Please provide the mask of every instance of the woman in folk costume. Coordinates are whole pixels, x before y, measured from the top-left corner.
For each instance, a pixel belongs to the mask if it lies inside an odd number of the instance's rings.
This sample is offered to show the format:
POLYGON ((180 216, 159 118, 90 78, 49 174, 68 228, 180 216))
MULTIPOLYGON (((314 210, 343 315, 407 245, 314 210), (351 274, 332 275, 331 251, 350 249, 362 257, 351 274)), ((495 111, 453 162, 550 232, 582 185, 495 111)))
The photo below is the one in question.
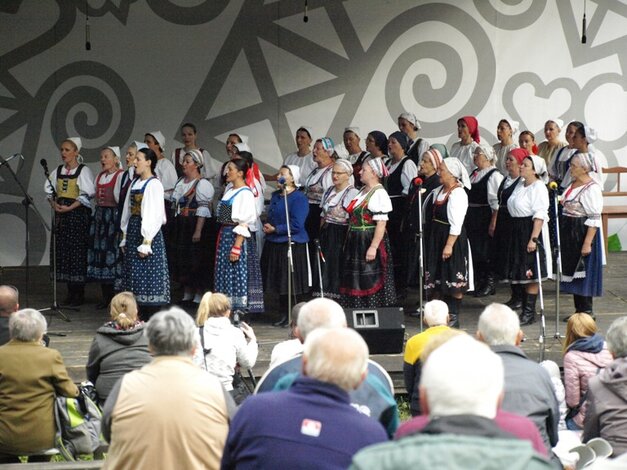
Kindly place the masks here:
POLYGON ((518 185, 507 202, 509 212, 512 218, 512 235, 511 240, 512 248, 510 252, 506 277, 511 283, 523 285, 525 290, 523 302, 523 309, 519 319, 522 326, 532 324, 535 320, 535 312, 539 286, 538 278, 543 280, 552 277, 552 260, 547 227, 549 202, 548 191, 546 187, 548 176, 545 162, 542 158, 534 155, 529 155, 523 159, 519 175, 524 179, 524 183, 518 185), (536 255, 540 261, 540 274, 538 272, 536 255))
POLYGON ((593 297, 600 297, 603 293, 603 275, 602 268, 605 263, 603 239, 601 231, 601 214, 603 207, 602 187, 589 175, 597 170, 594 158, 588 153, 576 153, 570 161, 570 173, 572 182, 563 194, 560 203, 563 209, 559 220, 560 224, 562 259, 562 280, 560 287, 562 292, 573 294, 575 312, 593 314, 593 297))
POLYGON ((320 222, 320 216, 321 210, 320 205, 323 195, 328 188, 333 186, 332 177, 332 170, 335 160, 334 141, 329 137, 325 137, 315 141, 313 152, 314 160, 318 166, 305 176, 304 190, 308 200, 309 206, 309 211, 306 224, 306 228, 309 238, 313 240, 319 238, 320 222))
POLYGON ((178 177, 183 176, 184 171, 183 166, 184 158, 188 151, 193 150, 198 150, 202 154, 204 163, 201 174, 204 178, 208 179, 215 189, 220 186, 219 169, 219 165, 210 155, 206 150, 199 147, 197 143, 197 129, 194 123, 187 122, 182 125, 180 136, 184 146, 179 148, 174 149, 171 155, 171 160, 175 167, 178 177))
POLYGON ((460 160, 450 157, 443 160, 439 172, 442 185, 433 191, 431 213, 425 216, 431 220, 431 226, 426 244, 425 290, 428 298, 441 298, 449 305, 449 326, 459 327, 459 313, 463 294, 473 287, 472 259, 464 222, 468 206, 468 197, 465 189, 470 189, 470 181, 464 165, 460 160))
MULTIPOLYGON (((57 281, 67 282, 67 296, 62 303, 72 306, 81 306, 84 301, 84 289, 87 272, 87 256, 89 237, 89 230, 91 215, 91 199, 95 195, 94 179, 91 170, 81 162, 83 157, 79 154, 82 144, 80 137, 69 137, 62 142, 60 148, 63 164, 53 170, 44 188, 48 199, 54 211, 54 222, 56 253, 56 269, 57 281)), ((51 267, 52 263, 53 250, 51 250, 51 267)))
POLYGON ((190 149, 185 153, 183 161, 183 175, 176 183, 171 198, 174 217, 170 222, 172 226, 169 231, 170 235, 169 257, 172 279, 180 283, 184 291, 182 302, 190 302, 198 305, 204 293, 213 288, 213 271, 215 260, 215 251, 216 231, 211 209, 214 189, 208 179, 201 177, 204 166, 204 157, 200 150, 190 149))
POLYGON ((114 282, 122 276, 122 265, 119 252, 120 233, 118 229, 118 225, 121 214, 119 214, 120 192, 122 185, 122 178, 124 171, 120 169, 120 148, 112 145, 101 150, 100 159, 102 171, 97 176, 95 181, 96 189, 95 201, 96 207, 90 230, 90 242, 88 252, 88 268, 87 275, 90 280, 100 282, 102 294, 102 301, 95 307, 99 309, 107 308, 114 294, 114 282))
POLYGON ((264 311, 262 280, 259 262, 257 255, 255 236, 251 236, 249 228, 257 220, 257 212, 253 193, 246 183, 245 179, 250 167, 246 161, 240 158, 229 161, 225 168, 227 186, 217 208, 217 221, 220 225, 216 247, 216 251, 214 291, 224 293, 230 300, 234 311, 240 311, 244 313, 259 313, 264 311))
POLYGON ((518 147, 518 144, 515 142, 514 138, 518 130, 519 123, 513 120, 504 118, 499 121, 497 128, 497 137, 499 141, 493 147, 496 156, 495 165, 496 167, 503 176, 507 176, 508 172, 506 168, 506 163, 510 150, 518 147))
POLYGON ((461 140, 453 144, 449 152, 450 156, 459 160, 465 167, 467 174, 470 174, 475 167, 473 160, 474 151, 480 142, 480 135, 478 121, 474 116, 464 116, 457 121, 458 136, 461 140))
POLYGON ((544 133, 546 140, 540 143, 538 147, 538 156, 542 157, 549 168, 551 162, 552 162, 557 151, 563 147, 568 145, 567 143, 560 140, 560 133, 564 123, 561 119, 552 118, 546 121, 544 125, 544 133))
POLYGON ((386 224, 393 205, 380 181, 387 175, 387 169, 381 159, 373 158, 367 160, 361 171, 361 180, 364 186, 345 210, 350 214, 348 232, 343 253, 343 267, 340 284, 340 304, 347 308, 375 308, 394 305, 396 301, 393 268, 389 239, 386 230, 386 224))
POLYGON ((146 319, 165 305, 170 304, 170 280, 162 227, 166 222, 165 208, 163 203, 164 191, 163 186, 154 173, 157 163, 157 156, 149 147, 138 151, 135 160, 135 178, 128 192, 121 220, 122 240, 120 246, 124 252, 124 289, 133 293, 141 310, 142 318, 146 319))

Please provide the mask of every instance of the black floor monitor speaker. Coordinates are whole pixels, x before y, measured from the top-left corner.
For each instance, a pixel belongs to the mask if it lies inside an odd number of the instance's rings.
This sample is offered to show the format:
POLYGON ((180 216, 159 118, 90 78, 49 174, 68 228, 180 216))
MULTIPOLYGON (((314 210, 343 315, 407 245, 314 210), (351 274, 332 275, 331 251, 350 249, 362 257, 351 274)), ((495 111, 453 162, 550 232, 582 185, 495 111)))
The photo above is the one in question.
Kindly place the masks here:
POLYGON ((387 308, 369 309, 345 309, 345 313, 348 327, 355 329, 364 339, 369 348, 370 354, 394 354, 401 353, 403 348, 405 329, 403 307, 385 307, 387 308))

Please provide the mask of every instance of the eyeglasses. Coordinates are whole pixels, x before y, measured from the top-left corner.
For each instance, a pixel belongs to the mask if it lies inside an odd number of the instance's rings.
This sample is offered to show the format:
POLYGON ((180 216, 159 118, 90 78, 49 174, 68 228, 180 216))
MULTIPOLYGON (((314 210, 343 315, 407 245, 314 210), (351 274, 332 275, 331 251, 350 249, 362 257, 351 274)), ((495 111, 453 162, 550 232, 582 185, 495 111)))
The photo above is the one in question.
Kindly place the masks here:
POLYGON ((341 172, 336 171, 332 171, 331 174, 333 175, 348 174, 347 172, 343 172, 339 171, 341 172))

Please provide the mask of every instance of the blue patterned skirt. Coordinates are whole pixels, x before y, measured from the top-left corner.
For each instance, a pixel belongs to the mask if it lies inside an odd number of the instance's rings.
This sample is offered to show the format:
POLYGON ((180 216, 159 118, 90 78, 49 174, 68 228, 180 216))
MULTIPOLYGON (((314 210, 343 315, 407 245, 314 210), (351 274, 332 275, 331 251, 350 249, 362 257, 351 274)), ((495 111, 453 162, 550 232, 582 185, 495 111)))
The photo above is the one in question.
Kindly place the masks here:
MULTIPOLYGON (((69 212, 61 214, 56 213, 54 220, 56 231, 56 264, 57 282, 85 283, 87 273, 87 256, 91 210, 85 206, 81 206, 69 212)), ((71 205, 75 200, 60 199, 57 203, 67 206, 71 205)), ((53 250, 50 250, 51 266, 52 267, 53 250)))
POLYGON ((244 310, 249 313, 260 313, 264 311, 262 276, 256 250, 255 234, 251 232, 251 237, 244 239, 239 261, 233 263, 229 260, 230 252, 235 240, 236 235, 233 231, 234 226, 222 225, 219 232, 216 247, 215 273, 214 291, 225 294, 230 299, 233 310, 238 309, 244 310))
POLYGON ((144 239, 141 233, 141 216, 131 216, 128 225, 127 232, 126 251, 124 257, 124 289, 133 292, 139 305, 165 305, 170 303, 170 282, 164 240, 160 230, 152 241, 152 247, 153 254, 143 258, 139 257, 138 247, 144 239))
POLYGON ((103 283, 112 283, 117 279, 122 278, 122 261, 119 253, 120 233, 117 226, 118 214, 118 207, 103 207, 97 206, 94 215, 90 228, 90 238, 87 259, 88 264, 87 271, 87 278, 91 281, 99 281, 103 283))

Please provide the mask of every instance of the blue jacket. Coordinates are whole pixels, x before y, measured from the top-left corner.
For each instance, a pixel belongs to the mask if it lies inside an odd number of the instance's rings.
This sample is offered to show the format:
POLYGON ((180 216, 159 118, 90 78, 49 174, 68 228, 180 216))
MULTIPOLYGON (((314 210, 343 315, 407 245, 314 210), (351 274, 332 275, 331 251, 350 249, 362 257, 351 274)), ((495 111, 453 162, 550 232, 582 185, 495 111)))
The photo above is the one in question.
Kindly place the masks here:
POLYGON ((380 424, 356 411, 350 404, 348 393, 334 385, 306 377, 297 378, 289 390, 275 393, 266 393, 250 397, 244 401, 231 423, 222 459, 221 469, 263 469, 267 468, 286 469, 290 468, 309 469, 346 469, 350 464, 353 455, 362 448, 387 440, 386 432, 380 424))
MULTIPOLYGON (((296 243, 307 243, 309 239, 305 226, 305 222, 307 218, 309 210, 309 205, 306 195, 300 191, 296 190, 289 194, 287 198, 290 217, 290 226, 292 241, 296 243)), ((284 197, 279 191, 275 191, 272 195, 270 203, 267 212, 268 218, 266 222, 275 227, 276 231, 266 235, 266 240, 275 243, 286 243, 288 240, 286 215, 284 197)))

